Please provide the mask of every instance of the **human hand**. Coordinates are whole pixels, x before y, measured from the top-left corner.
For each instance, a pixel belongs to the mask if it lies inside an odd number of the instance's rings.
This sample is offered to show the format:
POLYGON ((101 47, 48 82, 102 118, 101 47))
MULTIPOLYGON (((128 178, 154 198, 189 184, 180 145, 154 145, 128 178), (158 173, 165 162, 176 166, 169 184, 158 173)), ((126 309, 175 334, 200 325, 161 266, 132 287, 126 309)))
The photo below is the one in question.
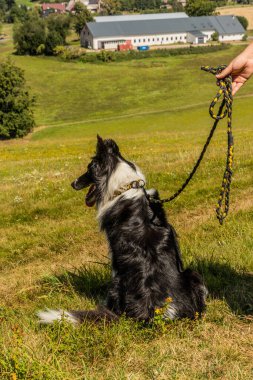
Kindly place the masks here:
POLYGON ((234 95, 244 84, 251 76, 253 73, 253 44, 251 44, 239 55, 230 62, 230 63, 220 74, 216 75, 216 79, 223 79, 228 75, 232 75, 232 94, 234 95))

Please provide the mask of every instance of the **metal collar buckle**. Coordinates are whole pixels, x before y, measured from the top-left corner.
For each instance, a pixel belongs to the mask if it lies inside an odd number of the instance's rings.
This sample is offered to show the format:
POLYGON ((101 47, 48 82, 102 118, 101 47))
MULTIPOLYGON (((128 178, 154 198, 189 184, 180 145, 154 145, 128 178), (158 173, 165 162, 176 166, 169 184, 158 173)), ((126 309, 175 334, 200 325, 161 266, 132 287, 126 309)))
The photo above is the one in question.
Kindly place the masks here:
POLYGON ((130 184, 132 189, 137 189, 142 188, 146 185, 145 184, 144 180, 140 179, 138 180, 132 181, 130 184))

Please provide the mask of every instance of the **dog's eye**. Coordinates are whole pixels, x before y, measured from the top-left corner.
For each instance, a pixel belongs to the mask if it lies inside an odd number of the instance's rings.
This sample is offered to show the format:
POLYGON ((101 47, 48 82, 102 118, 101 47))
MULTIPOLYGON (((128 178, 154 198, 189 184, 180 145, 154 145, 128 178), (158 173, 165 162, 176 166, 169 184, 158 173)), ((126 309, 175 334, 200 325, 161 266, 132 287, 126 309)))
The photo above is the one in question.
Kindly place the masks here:
POLYGON ((88 168, 91 170, 93 170, 97 168, 98 167, 98 163, 95 161, 93 161, 93 162, 89 164, 88 168))

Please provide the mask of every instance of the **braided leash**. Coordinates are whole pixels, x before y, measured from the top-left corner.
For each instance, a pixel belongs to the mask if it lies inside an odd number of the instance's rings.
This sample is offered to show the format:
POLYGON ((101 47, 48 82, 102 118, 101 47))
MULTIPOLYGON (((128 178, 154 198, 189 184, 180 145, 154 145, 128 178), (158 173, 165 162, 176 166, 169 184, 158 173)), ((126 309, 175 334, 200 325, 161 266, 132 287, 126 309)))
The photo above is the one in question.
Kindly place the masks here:
MULTIPOLYGON (((210 105, 209 110, 210 115, 215 121, 204 146, 197 161, 188 177, 183 184, 171 197, 161 200, 155 199, 149 196, 149 201, 156 203, 165 203, 170 202, 181 194, 193 177, 201 162, 210 143, 219 121, 227 116, 227 134, 228 140, 227 159, 225 171, 223 177, 222 185, 219 196, 216 211, 217 217, 221 226, 228 213, 229 209, 229 200, 232 175, 233 153, 234 147, 232 131, 232 105, 233 101, 232 92, 232 77, 228 75, 225 79, 218 80, 217 84, 220 88, 210 105), (214 113, 214 108, 218 102, 218 100, 223 95, 223 99, 217 114, 214 113), (224 106, 225 108, 223 113, 224 106)), ((215 68, 207 66, 202 66, 201 69, 215 75, 219 73, 226 68, 226 64, 215 68)))

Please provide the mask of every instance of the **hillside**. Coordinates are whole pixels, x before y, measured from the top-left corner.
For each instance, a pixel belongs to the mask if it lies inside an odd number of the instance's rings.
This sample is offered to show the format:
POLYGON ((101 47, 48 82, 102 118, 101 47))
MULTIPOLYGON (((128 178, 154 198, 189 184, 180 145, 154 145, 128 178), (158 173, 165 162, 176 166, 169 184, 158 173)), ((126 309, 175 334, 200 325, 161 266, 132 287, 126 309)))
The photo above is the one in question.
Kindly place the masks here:
MULTIPOLYGON (((76 309, 93 308, 104 300, 106 288, 111 277, 108 265, 108 250, 105 237, 99 232, 95 210, 84 206, 85 192, 75 192, 70 185, 71 181, 83 172, 94 151, 97 133, 117 140, 125 157, 136 162, 146 174, 148 186, 158 188, 162 197, 172 194, 182 183, 196 161, 210 128, 212 122, 208 114, 208 107, 217 89, 214 77, 199 70, 201 65, 216 65, 229 62, 243 47, 235 46, 216 53, 106 64, 85 64, 59 61, 54 58, 12 56, 13 61, 25 70, 25 75, 31 91, 37 98, 35 113, 38 126, 34 133, 24 139, 0 143, 0 379, 67 380, 152 380, 207 380, 252 380, 253 330, 253 304, 252 299, 253 277, 253 190, 252 177, 253 155, 253 123, 252 118, 253 80, 239 92, 234 103, 235 162, 230 214, 222 228, 217 222, 214 211, 221 183, 226 157, 226 124, 221 123, 197 175, 184 193, 174 202, 166 206, 166 211, 179 236, 185 264, 201 272, 209 291, 206 314, 201 321, 177 321, 167 325, 145 328, 123 318, 120 323, 112 326, 95 326, 86 322, 82 327, 74 328, 66 324, 44 327, 37 325, 36 311, 46 308, 76 309)), ((2 60, 12 52, 11 40, 0 45, 2 60)))

